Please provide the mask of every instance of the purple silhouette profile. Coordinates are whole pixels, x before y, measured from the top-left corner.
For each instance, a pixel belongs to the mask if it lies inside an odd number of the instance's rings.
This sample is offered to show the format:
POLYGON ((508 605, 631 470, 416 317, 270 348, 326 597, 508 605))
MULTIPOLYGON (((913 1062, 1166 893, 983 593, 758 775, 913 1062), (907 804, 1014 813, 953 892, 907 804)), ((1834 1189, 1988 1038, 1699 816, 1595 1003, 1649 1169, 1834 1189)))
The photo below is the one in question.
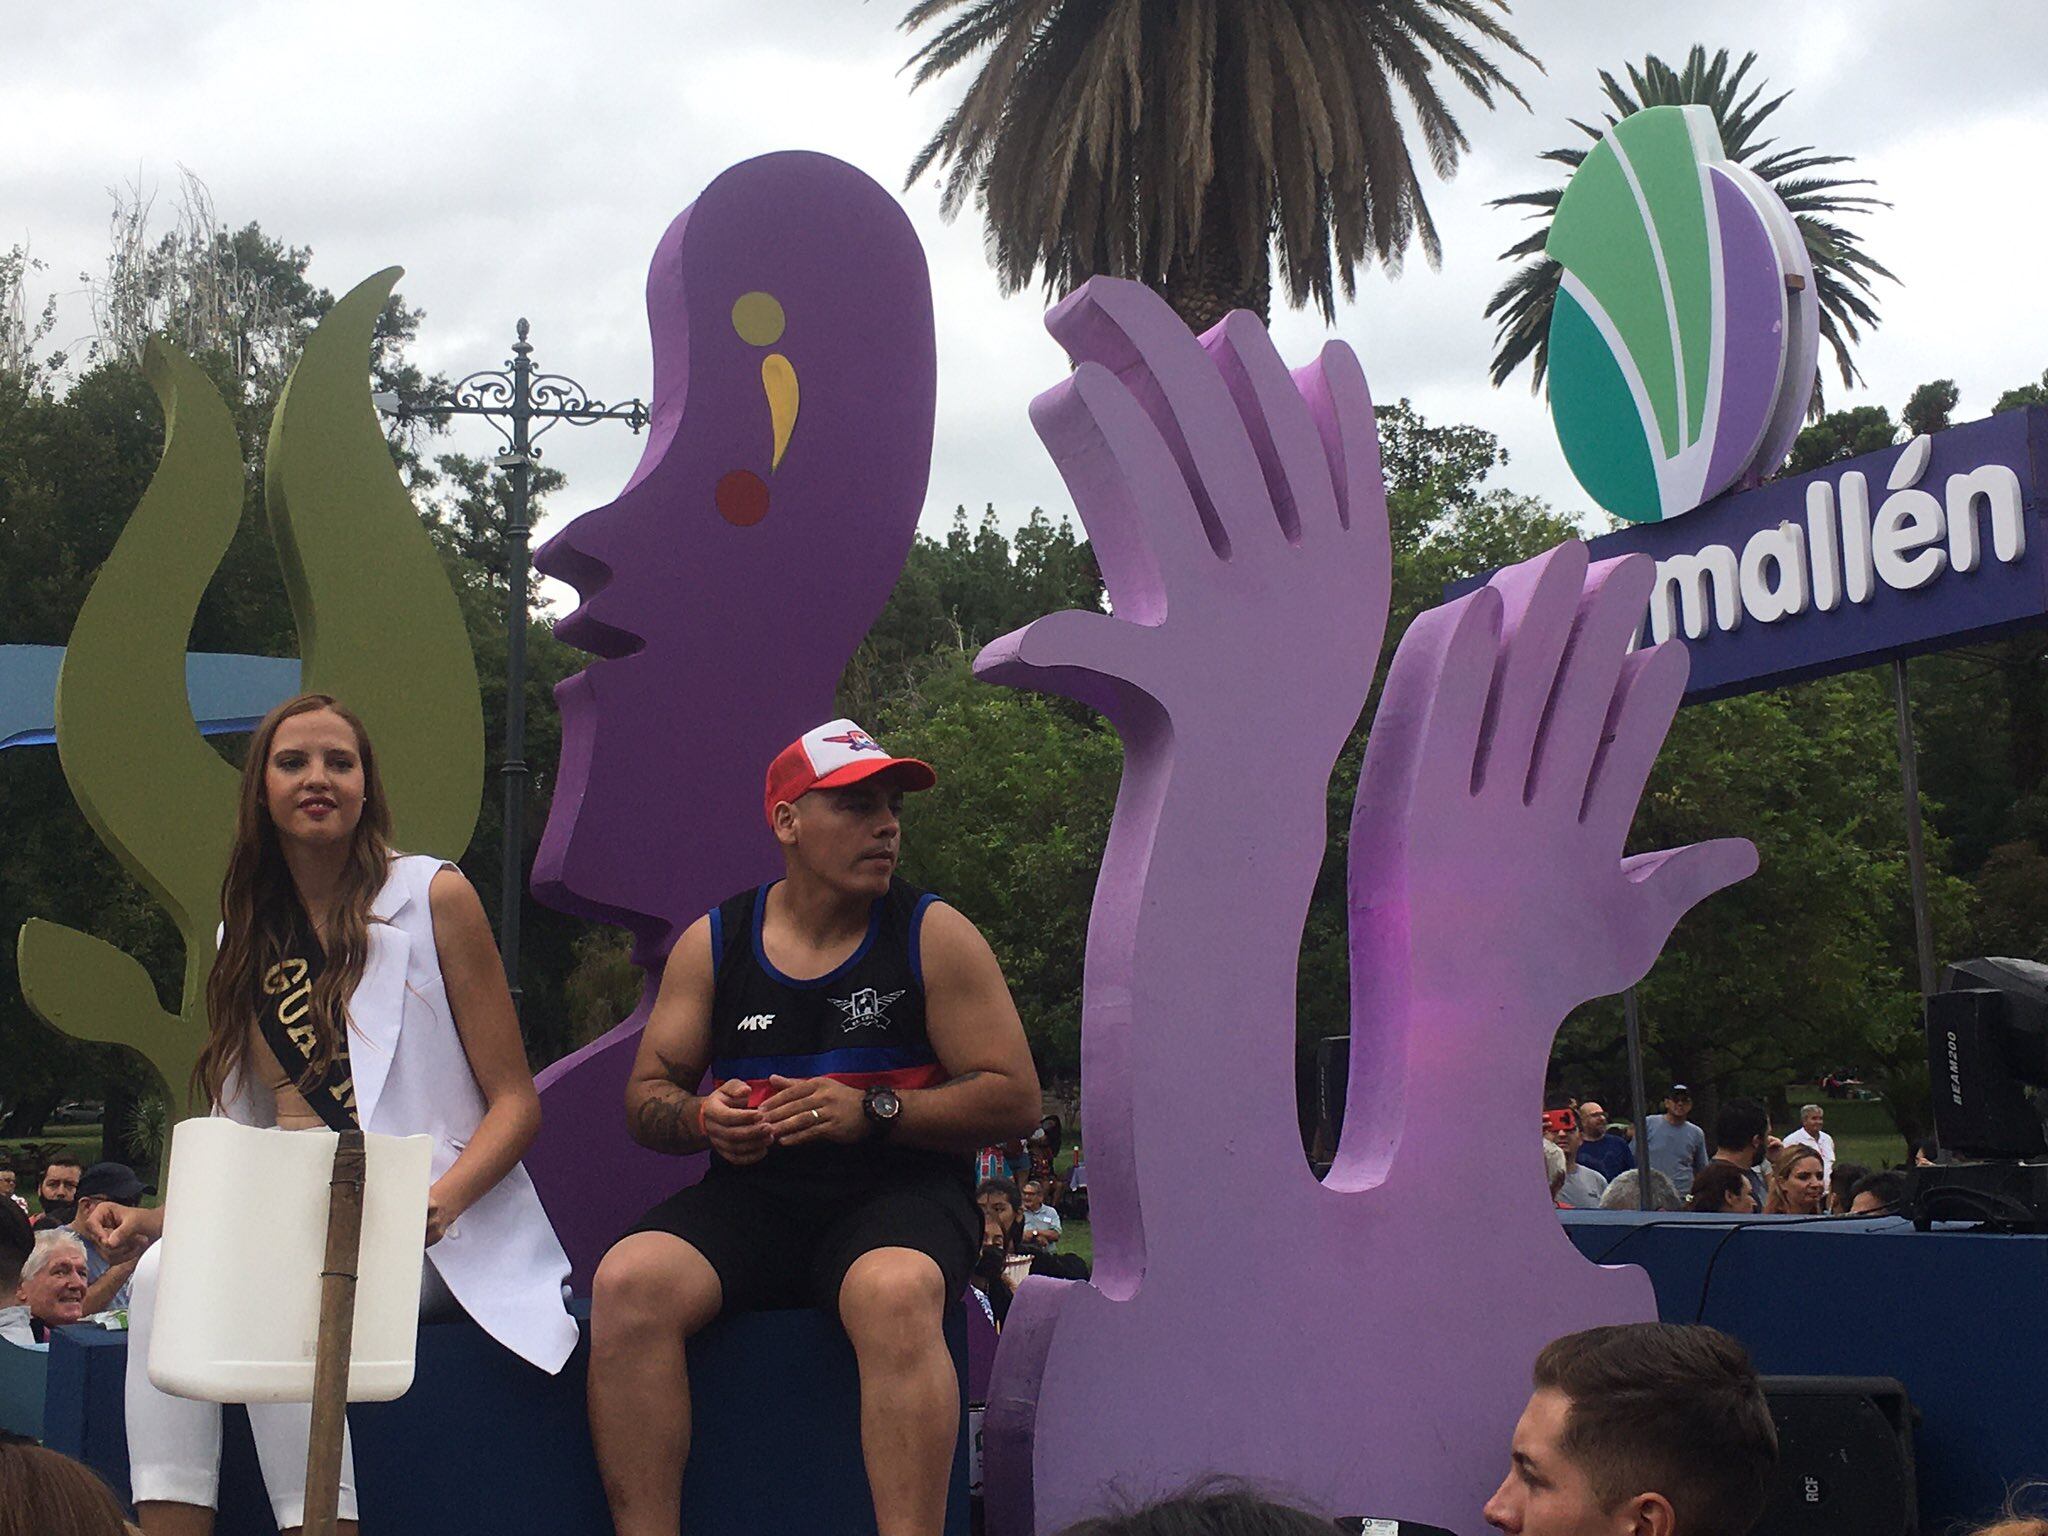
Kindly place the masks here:
POLYGON ((1152 1497, 1216 1472, 1252 1478, 1339 1516, 1393 1517, 1476 1533, 1541 1345, 1563 1331, 1656 1315, 1641 1271, 1588 1267, 1558 1227, 1540 1168, 1537 1113, 1551 1037, 1571 1006, 1639 980, 1686 909, 1755 868, 1754 849, 1738 840, 1625 859, 1628 826, 1688 674, 1682 645, 1627 652, 1652 576, 1642 556, 1589 567, 1583 544, 1567 544, 1416 620, 1398 650, 1371 734, 1351 839, 1352 1062, 1342 1146, 1322 1184, 1302 1158, 1294 1098, 1296 961, 1323 847, 1327 777, 1366 699, 1387 616, 1391 551, 1371 401, 1357 360, 1339 343, 1291 375, 1255 318, 1237 312, 1197 340, 1158 297, 1138 285, 1096 278, 1054 309, 1046 322, 1077 367, 1030 410, 1092 536, 1116 614, 1055 613, 989 646, 976 665, 985 679, 1077 698, 1105 712, 1125 741, 1125 773, 1090 920, 1081 1051, 1096 1261, 1092 1283, 1026 1279, 1007 1318, 985 1419, 987 1511, 994 1536, 1056 1531, 1119 1492, 1152 1497))
POLYGON ((598 658, 556 690, 564 730, 559 777, 532 875, 535 895, 553 907, 628 927, 649 982, 639 1010, 610 1032, 539 1074, 545 1125, 527 1160, 581 1283, 616 1236, 648 1206, 694 1176, 693 1166, 634 1147, 624 1127, 623 1086, 667 950, 682 930, 722 898, 781 869, 760 809, 765 768, 778 749, 832 714, 840 671, 891 591, 912 540, 928 477, 935 399, 935 353, 928 269, 909 220, 885 190, 856 169, 822 154, 789 151, 746 161, 720 174, 668 229, 654 256, 647 289, 655 375, 650 439, 619 498, 578 518, 536 553, 537 568, 574 586, 582 601, 555 632, 598 658))

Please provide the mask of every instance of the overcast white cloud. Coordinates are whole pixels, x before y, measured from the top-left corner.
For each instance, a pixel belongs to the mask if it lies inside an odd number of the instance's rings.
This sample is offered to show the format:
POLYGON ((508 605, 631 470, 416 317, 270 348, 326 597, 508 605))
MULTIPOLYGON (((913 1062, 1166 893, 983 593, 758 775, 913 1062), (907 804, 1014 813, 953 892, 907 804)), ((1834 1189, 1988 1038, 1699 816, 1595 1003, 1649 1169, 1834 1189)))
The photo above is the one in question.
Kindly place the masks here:
MULTIPOLYGON (((207 180, 221 215, 315 249, 313 278, 338 291, 394 261, 408 268, 402 291, 429 315, 416 357, 451 374, 498 363, 518 315, 532 319, 538 359, 609 399, 647 391, 650 373, 641 297, 647 259, 668 221, 725 165, 781 147, 837 153, 894 189, 961 83, 908 94, 900 0, 614 0, 313 4, 298 0, 94 0, 54 7, 0 0, 9 47, 0 99, 0 246, 25 237, 62 283, 103 260, 110 185, 172 186, 180 164, 207 180)), ((1894 206, 1867 220, 1869 246, 1902 280, 1881 292, 1884 326, 1858 353, 1869 387, 1853 394, 1831 384, 1831 402, 1899 405, 1917 382, 1955 377, 1966 416, 2048 366, 2048 319, 2037 293, 2048 206, 2031 188, 2048 164, 2048 8, 2027 0, 1811 0, 1799 6, 1677 0, 1521 0, 1512 22, 1546 71, 1511 64, 1531 109, 1459 107, 1474 148, 1455 178, 1430 192, 1446 251, 1440 271, 1414 260, 1397 279, 1375 271, 1329 329, 1315 315, 1276 316, 1283 352, 1304 359, 1331 333, 1356 346, 1379 399, 1409 396, 1431 418, 1477 422, 1498 433, 1514 457, 1499 482, 1576 510, 1584 506, 1537 400, 1520 384, 1495 392, 1485 380, 1492 330, 1481 314, 1519 224, 1486 200, 1553 179, 1537 153, 1575 137, 1565 119, 1598 111, 1597 73, 1655 51, 1675 60, 1692 42, 1758 51, 1772 85, 1796 91, 1777 121, 1785 138, 1852 155, 1894 206)), ((926 531, 941 532, 954 505, 994 502, 1007 521, 1069 503, 1024 414, 1028 399, 1065 369, 1039 324, 1043 295, 1000 295, 972 212, 946 225, 931 178, 903 194, 932 262, 940 337, 940 416, 926 531)), ((554 433, 549 460, 571 476, 550 523, 609 498, 630 472, 639 444, 618 428, 554 433)), ((71 300, 65 335, 86 329, 83 305, 71 300)))

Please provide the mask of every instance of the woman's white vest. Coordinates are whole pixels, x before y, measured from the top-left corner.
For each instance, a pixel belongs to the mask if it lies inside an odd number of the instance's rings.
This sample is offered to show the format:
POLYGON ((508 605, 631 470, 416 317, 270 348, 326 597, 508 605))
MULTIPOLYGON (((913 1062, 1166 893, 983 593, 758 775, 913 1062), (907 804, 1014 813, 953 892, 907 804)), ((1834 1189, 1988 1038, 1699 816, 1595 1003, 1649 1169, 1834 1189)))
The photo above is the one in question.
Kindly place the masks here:
MULTIPOLYGON (((359 1122, 367 1132, 433 1137, 431 1176, 438 1179, 453 1163, 484 1116, 486 1104, 456 1030, 439 965, 429 901, 429 884, 444 862, 427 856, 398 856, 373 906, 365 971, 350 1000, 350 1057, 359 1122)), ((500 1182, 465 1212, 425 1254, 462 1308, 499 1343, 550 1373, 559 1372, 577 1343, 578 1328, 565 1309, 562 1292, 571 1268, 523 1164, 515 1164, 500 1182)), ((228 1084, 216 1111, 253 1127, 276 1125, 274 1096, 256 1076, 242 1071, 228 1084)))

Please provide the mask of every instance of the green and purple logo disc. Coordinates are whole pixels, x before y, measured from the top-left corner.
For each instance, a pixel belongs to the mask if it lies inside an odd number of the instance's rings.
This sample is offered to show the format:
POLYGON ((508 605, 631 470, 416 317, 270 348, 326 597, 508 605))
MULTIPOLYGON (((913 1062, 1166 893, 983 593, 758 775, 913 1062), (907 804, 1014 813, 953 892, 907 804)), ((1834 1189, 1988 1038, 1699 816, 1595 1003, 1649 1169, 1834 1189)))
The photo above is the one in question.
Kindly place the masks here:
POLYGON ((1549 398, 1560 443, 1581 486, 1604 508, 1631 521, 1651 522, 1683 514, 1750 475, 1759 477, 1785 458, 1806 414, 1818 359, 1818 311, 1811 264, 1790 210, 1763 181, 1726 157, 1711 110, 1703 106, 1664 106, 1633 113, 1613 125, 1572 176, 1554 217, 1546 251, 1564 268, 1549 333, 1549 398))

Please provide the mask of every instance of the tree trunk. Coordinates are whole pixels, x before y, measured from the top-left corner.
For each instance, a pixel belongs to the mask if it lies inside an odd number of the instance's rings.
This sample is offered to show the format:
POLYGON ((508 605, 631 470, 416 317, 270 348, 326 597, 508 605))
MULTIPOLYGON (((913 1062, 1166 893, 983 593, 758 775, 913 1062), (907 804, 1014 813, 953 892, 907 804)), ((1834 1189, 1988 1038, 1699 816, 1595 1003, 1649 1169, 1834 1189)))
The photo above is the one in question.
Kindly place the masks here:
POLYGON ((1264 323, 1269 320, 1271 293, 1270 234, 1265 231, 1264 210, 1240 211, 1225 180, 1214 177, 1205 191, 1199 241, 1193 250, 1183 252, 1169 266, 1160 292, 1197 335, 1206 332, 1232 310, 1248 309, 1264 323), (1249 266, 1241 259, 1237 226, 1244 217, 1258 219, 1261 230, 1256 261, 1249 266))

